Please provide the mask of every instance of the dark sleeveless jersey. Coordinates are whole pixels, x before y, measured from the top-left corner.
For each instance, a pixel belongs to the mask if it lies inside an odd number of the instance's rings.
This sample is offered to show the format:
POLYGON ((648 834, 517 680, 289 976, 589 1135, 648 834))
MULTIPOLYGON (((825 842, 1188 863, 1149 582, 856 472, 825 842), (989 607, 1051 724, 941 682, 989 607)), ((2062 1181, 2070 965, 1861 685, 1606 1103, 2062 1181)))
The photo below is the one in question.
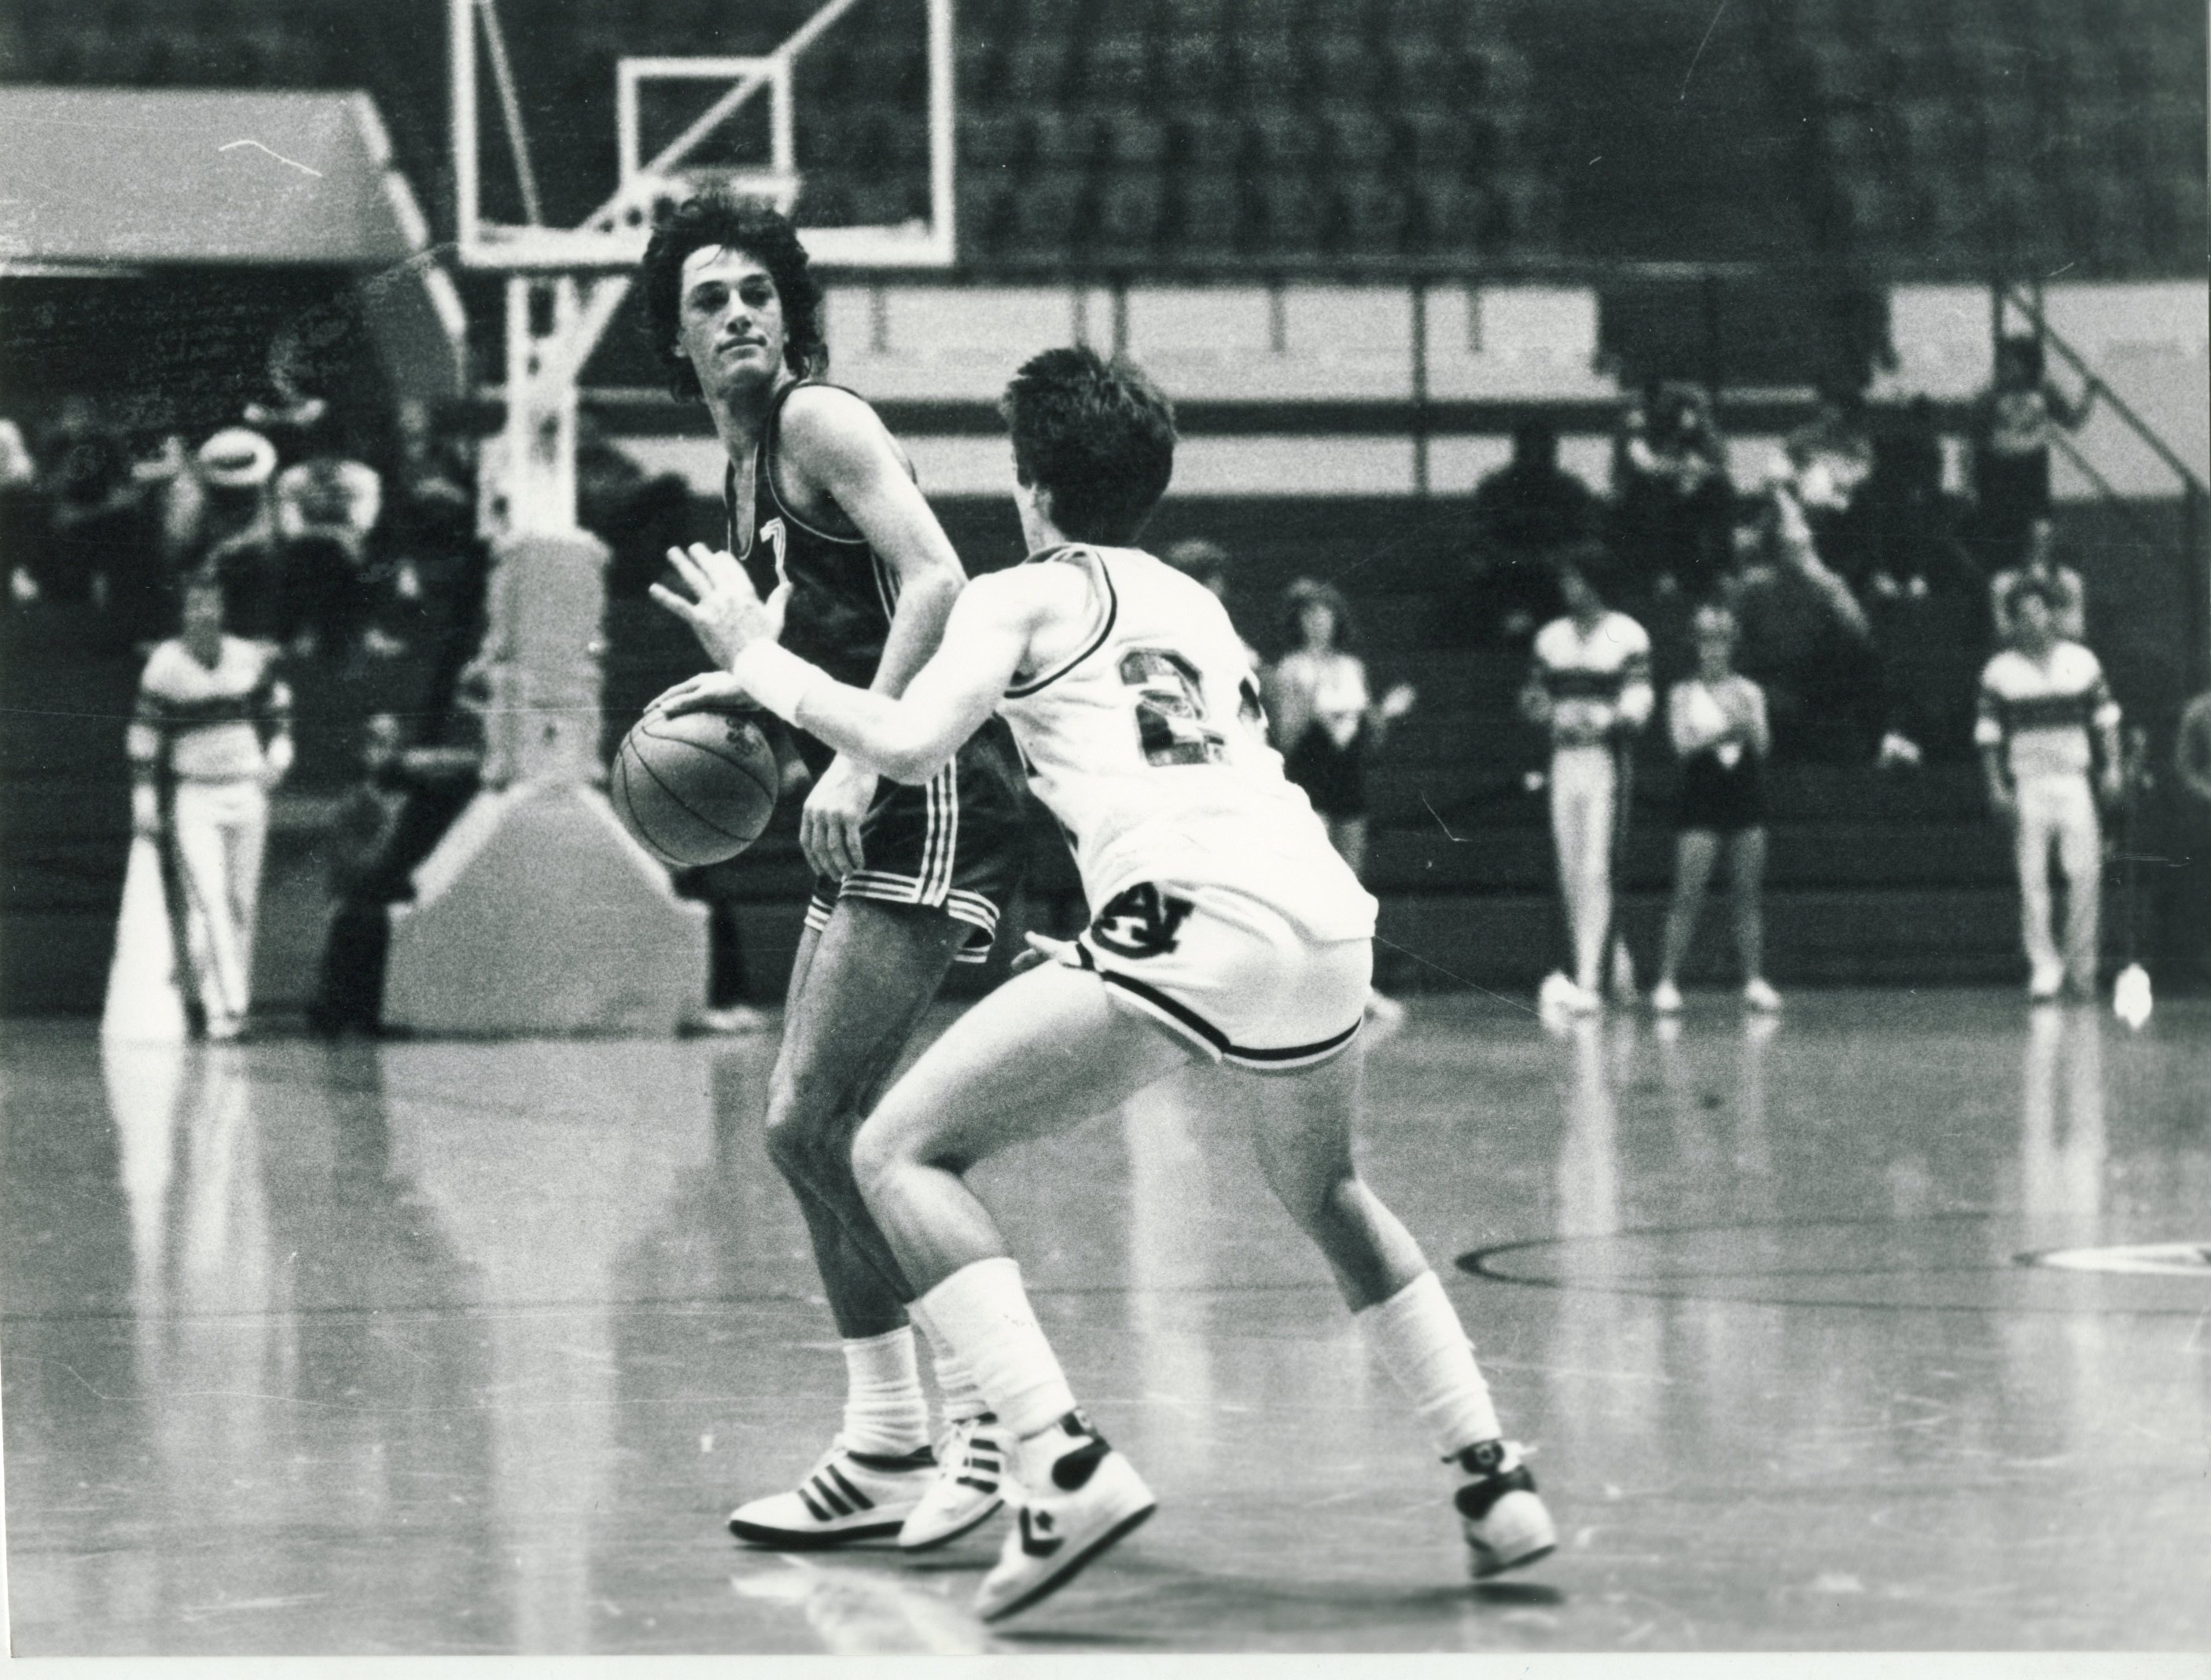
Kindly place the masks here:
POLYGON ((773 400, 757 444, 753 540, 748 550, 739 550, 735 505, 735 462, 725 469, 724 499, 730 551, 739 558, 762 597, 786 580, 792 585, 782 638, 782 644, 851 686, 864 688, 873 683, 897 601, 898 578, 863 536, 834 536, 808 524, 783 504, 774 486, 775 450, 782 408, 793 392, 815 381, 797 381, 785 387, 773 400))

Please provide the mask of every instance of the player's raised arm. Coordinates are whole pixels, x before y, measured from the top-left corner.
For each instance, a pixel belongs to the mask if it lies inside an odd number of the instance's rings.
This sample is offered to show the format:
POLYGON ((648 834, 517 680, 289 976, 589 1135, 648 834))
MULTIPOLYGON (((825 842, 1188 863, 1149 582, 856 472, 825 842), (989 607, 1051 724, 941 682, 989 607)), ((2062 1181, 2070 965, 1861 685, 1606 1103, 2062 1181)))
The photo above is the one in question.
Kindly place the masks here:
POLYGON ((661 698, 656 706, 670 716, 726 702, 730 687, 740 688, 763 706, 869 768, 905 783, 925 782, 986 722, 1026 657, 1035 627, 1052 609, 1055 577, 1022 570, 979 579, 958 596, 936 654, 897 698, 844 684, 773 641, 769 617, 742 568, 728 557, 695 544, 689 553, 671 549, 670 557, 693 598, 656 583, 654 595, 691 625, 708 656, 726 667, 727 675, 696 679, 661 698))
POLYGON ((915 480, 905 458, 879 417, 864 402, 833 386, 805 387, 790 397, 781 420, 781 460, 835 504, 895 576, 898 597, 871 689, 881 695, 899 696, 935 650, 966 577, 958 557, 915 480))

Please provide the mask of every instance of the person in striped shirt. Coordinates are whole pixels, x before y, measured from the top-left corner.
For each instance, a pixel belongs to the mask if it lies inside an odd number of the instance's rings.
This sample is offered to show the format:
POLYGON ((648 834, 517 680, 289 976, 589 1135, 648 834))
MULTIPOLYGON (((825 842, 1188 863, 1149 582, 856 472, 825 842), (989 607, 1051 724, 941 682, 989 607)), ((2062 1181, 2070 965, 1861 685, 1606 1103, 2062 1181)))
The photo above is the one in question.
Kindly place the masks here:
MULTIPOLYGON (((211 570, 195 574, 184 588, 181 635, 157 645, 144 668, 125 744, 133 771, 133 832, 154 842, 173 975, 185 1000, 185 1019, 213 1041, 238 1037, 250 1006, 252 947, 270 790, 293 763, 288 690, 275 674, 273 652, 267 644, 225 634, 223 585, 211 570)), ((118 1006, 119 977, 111 979, 107 1030, 129 1036, 135 1029, 129 1008, 118 1006)), ((118 972, 131 941, 128 927, 118 938, 118 972)))
POLYGON ((2108 802, 2119 796, 2119 710, 2093 653, 2057 632, 2062 601, 2048 582, 2028 575, 2015 583, 2006 605, 2014 629, 2014 645, 1995 655, 1982 674, 1976 731, 1992 807, 2013 828, 2020 882, 2023 940, 2031 966, 2030 996, 2037 1001, 2053 1000, 2069 983, 2076 995, 2093 996, 2096 986, 2101 849, 2097 792, 2108 802), (2054 845, 2067 883, 2068 908, 2063 953, 2052 933, 2049 861, 2054 845))
POLYGON ((1552 753, 1548 779, 1553 831, 1576 969, 1572 977, 1556 971, 1543 982, 1540 1000, 1547 1006, 1586 1014, 1599 1007, 1605 953, 1611 939, 1614 860, 1626 806, 1627 757, 1633 738, 1649 722, 1654 706, 1649 637, 1635 620, 1608 608, 1591 576, 1600 555, 1585 549, 1558 565, 1558 577, 1569 614, 1546 625, 1535 639, 1533 668, 1522 695, 1523 714, 1550 734, 1552 753))

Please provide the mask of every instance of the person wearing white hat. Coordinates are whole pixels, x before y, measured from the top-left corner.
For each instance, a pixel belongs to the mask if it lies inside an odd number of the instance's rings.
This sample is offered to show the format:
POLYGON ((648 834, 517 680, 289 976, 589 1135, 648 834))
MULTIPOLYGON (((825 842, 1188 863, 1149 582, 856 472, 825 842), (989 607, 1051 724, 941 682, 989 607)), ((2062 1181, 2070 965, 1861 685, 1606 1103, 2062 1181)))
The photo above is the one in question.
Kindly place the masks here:
POLYGON ((215 432, 192 453, 191 471, 173 480, 163 521, 165 550, 171 574, 180 581, 203 571, 215 576, 223 589, 226 625, 233 634, 263 640, 275 625, 279 552, 272 489, 277 462, 276 450, 266 437, 248 428, 233 426, 215 432))

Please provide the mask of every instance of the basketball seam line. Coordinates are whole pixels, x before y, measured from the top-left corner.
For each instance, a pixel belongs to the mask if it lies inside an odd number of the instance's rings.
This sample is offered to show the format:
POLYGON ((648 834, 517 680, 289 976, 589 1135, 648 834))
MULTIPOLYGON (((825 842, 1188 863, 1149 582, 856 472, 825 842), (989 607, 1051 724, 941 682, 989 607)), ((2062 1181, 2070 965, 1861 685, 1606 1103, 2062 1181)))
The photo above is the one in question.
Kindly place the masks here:
MULTIPOLYGON (((674 806, 724 838, 748 846, 758 839, 760 831, 748 837, 728 829, 693 807, 663 779, 641 753, 633 753, 638 764, 654 782, 674 806)), ((663 848, 663 855, 674 855, 663 848)), ((687 865, 683 867, 702 867, 694 865, 687 865)))

